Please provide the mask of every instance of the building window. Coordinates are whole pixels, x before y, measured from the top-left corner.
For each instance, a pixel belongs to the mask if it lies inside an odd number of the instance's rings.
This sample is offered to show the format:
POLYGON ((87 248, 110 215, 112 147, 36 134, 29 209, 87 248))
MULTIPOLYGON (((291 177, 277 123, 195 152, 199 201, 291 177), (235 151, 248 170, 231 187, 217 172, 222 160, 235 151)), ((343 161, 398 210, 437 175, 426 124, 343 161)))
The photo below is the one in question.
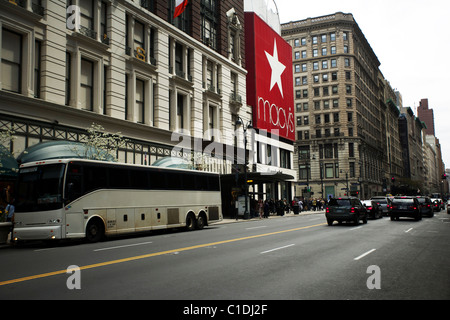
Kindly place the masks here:
POLYGON ((307 64, 305 63, 303 64, 302 65, 302 72, 306 72, 307 70, 307 64))
POLYGON ((145 25, 142 23, 136 20, 135 22, 134 29, 134 53, 135 57, 143 61, 147 61, 147 56, 145 50, 145 25))
POLYGON ((350 67, 351 66, 350 63, 350 59, 349 58, 345 58, 344 60, 345 64, 345 67, 350 67))
POLYGON ((175 74, 183 78, 185 77, 184 71, 183 60, 183 52, 184 54, 183 46, 179 43, 177 42, 175 45, 175 74))
POLYGON ((169 0, 168 17, 168 22, 175 26, 177 28, 185 32, 189 32, 190 30, 190 21, 192 20, 191 15, 191 1, 188 1, 187 7, 185 9, 182 14, 175 18, 174 19, 175 5, 175 0, 169 0))
POLYGON ((283 168, 287 169, 291 169, 290 153, 288 150, 280 149, 280 167, 283 168))
POLYGON ((66 83, 65 90, 65 105, 69 105, 70 104, 71 94, 71 87, 70 83, 71 73, 71 56, 70 52, 66 52, 66 60, 65 79, 65 85, 66 83))
POLYGON ((35 47, 34 76, 34 97, 36 98, 40 98, 40 88, 41 68, 40 70, 41 64, 41 42, 39 41, 35 41, 35 47))
POLYGON ((2 54, 1 58, 2 66, 2 88, 5 90, 20 93, 21 91, 22 55, 22 35, 16 33, 5 29, 3 29, 2 34, 2 54))
POLYGON ((80 33, 81 33, 91 38, 96 39, 97 34, 94 30, 94 1, 88 0, 79 0, 78 5, 79 3, 80 9, 80 33))
POLYGON ((348 143, 349 151, 349 157, 354 157, 354 143, 348 143))
POLYGON ((309 116, 304 116, 303 120, 303 124, 305 125, 309 125, 309 116))
POLYGON ((201 31, 202 42, 211 48, 216 49, 217 45, 217 22, 216 13, 217 9, 216 0, 201 0, 201 27, 202 33, 201 31))
POLYGON ((145 123, 145 82, 144 80, 136 79, 136 102, 137 118, 137 122, 140 123, 145 123))
POLYGON ((334 168, 333 164, 325 164, 325 178, 333 178, 334 176, 334 168))
POLYGON ((101 39, 100 39, 103 43, 108 44, 109 44, 109 39, 107 33, 107 3, 103 1, 101 3, 100 26, 100 29, 101 39))
POLYGON ((81 58, 81 68, 80 91, 80 100, 81 108, 86 110, 93 111, 93 82, 94 62, 81 58))
POLYGON ((354 178, 356 176, 355 171, 355 164, 354 162, 350 162, 349 165, 349 176, 350 178, 354 178))
POLYGON ((344 32, 343 35, 343 39, 344 41, 348 41, 348 37, 349 39, 348 34, 349 36, 348 32, 344 32))

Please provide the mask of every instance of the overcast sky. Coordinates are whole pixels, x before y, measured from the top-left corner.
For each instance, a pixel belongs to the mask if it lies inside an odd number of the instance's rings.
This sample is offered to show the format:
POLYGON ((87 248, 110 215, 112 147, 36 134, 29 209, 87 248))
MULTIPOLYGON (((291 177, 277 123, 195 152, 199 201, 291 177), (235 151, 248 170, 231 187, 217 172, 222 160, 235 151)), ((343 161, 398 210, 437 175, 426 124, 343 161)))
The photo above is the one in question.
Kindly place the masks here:
POLYGON ((403 105, 411 107, 417 117, 417 108, 421 99, 428 98, 430 107, 434 110, 436 136, 441 142, 443 160, 447 168, 450 168, 450 15, 450 1, 444 0, 319 0, 312 1, 283 0, 275 0, 279 13, 281 23, 326 15, 337 12, 352 13, 359 26, 381 63, 380 70, 393 88, 401 92, 403 99, 403 105))

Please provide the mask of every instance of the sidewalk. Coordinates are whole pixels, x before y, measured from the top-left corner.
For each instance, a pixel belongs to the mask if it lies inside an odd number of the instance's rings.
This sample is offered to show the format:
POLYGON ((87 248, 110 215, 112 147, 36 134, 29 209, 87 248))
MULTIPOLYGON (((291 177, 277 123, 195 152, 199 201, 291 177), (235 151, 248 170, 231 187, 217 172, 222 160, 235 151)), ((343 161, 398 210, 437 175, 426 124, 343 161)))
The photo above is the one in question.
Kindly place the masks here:
MULTIPOLYGON (((325 212, 325 210, 321 210, 315 211, 309 210, 307 211, 303 211, 299 214, 295 214, 291 211, 283 216, 274 215, 270 215, 268 219, 276 219, 281 218, 296 217, 308 215, 321 214, 324 216, 325 212)), ((243 219, 240 215, 238 221, 234 218, 224 218, 222 221, 214 223, 213 225, 232 223, 240 222, 257 221, 262 221, 266 219, 257 217, 249 219, 243 219)))

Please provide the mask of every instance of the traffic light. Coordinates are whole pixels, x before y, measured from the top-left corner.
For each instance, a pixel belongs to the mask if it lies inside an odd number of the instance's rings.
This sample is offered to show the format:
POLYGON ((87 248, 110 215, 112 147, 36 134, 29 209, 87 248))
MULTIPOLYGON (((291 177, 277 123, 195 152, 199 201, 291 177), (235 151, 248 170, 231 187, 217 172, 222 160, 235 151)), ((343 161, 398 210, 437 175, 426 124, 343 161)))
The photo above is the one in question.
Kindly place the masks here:
POLYGON ((445 172, 442 176, 443 181, 444 180, 447 179, 447 176, 445 172))
POLYGON ((392 183, 395 183, 395 177, 392 177, 391 180, 392 183))

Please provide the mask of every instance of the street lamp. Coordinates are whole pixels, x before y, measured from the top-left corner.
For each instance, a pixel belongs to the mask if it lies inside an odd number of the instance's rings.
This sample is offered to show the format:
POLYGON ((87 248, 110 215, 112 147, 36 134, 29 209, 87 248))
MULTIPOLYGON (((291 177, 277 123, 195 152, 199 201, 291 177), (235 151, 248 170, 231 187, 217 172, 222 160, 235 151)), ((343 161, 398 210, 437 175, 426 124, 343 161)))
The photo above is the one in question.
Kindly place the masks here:
MULTIPOLYGON (((244 219, 248 219, 249 218, 248 205, 248 192, 247 171, 247 166, 248 162, 247 157, 247 130, 253 128, 252 123, 250 119, 245 126, 243 126, 244 136, 244 158, 245 162, 244 167, 244 177, 245 199, 245 204, 244 219)), ((236 126, 238 126, 243 125, 244 121, 238 116, 237 115, 236 126)))

